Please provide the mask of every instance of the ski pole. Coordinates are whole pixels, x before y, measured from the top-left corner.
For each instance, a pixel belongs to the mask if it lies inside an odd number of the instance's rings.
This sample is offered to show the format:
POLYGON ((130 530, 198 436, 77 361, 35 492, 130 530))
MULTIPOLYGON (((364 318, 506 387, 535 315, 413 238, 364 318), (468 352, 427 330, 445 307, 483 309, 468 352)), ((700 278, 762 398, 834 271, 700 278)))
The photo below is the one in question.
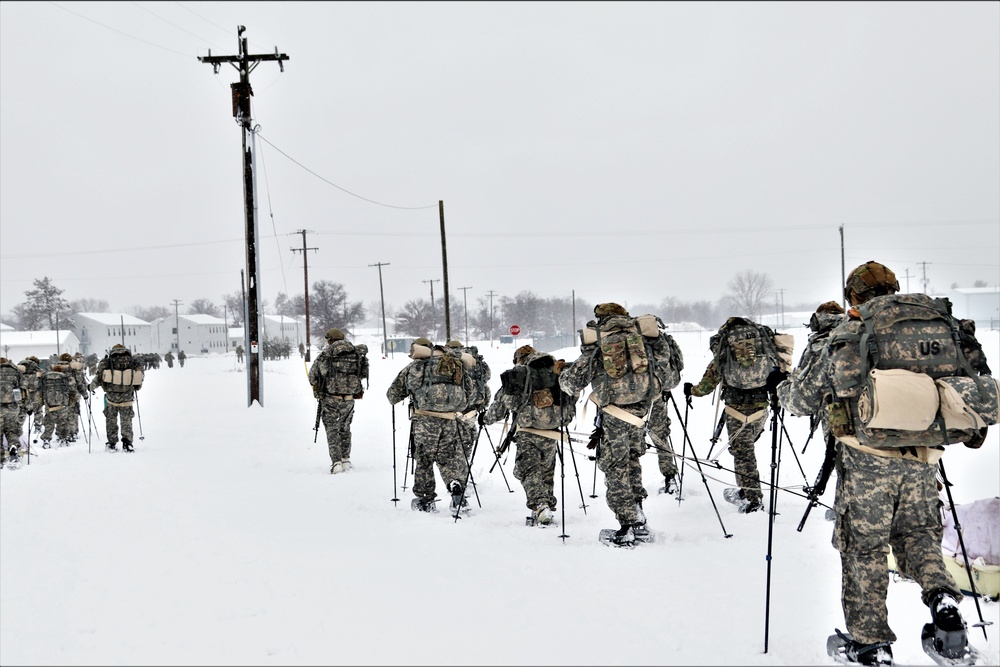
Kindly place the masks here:
POLYGON ((135 391, 133 391, 136 409, 136 416, 137 416, 140 433, 140 441, 144 439, 143 431, 141 421, 141 415, 139 411, 139 406, 138 393, 135 391))
MULTIPOLYGON (((959 539, 959 543, 961 547, 964 563, 980 621, 977 625, 982 629, 984 635, 984 639, 988 639, 985 626, 992 623, 984 620, 979 603, 979 595, 976 590, 973 576, 970 565, 962 531, 957 512, 950 489, 951 485, 947 478, 943 464, 943 460, 939 459, 938 463, 942 478, 944 488, 945 488, 955 525, 956 533, 959 539)), ((943 419, 939 419, 939 423, 945 436, 945 442, 947 442, 947 432, 944 427, 943 419)))
POLYGON ((406 458, 404 464, 404 478, 402 486, 402 490, 405 492, 407 488, 406 484, 407 480, 407 476, 410 466, 411 456, 413 452, 414 442, 413 427, 412 418, 410 422, 408 445, 406 458))
POLYGON ((772 424, 771 469, 771 482, 769 490, 769 499, 770 503, 766 563, 765 627, 764 632, 764 654, 768 652, 769 615, 771 580, 772 551, 773 531, 777 492, 775 487, 778 464, 779 430, 779 414, 780 410, 776 393, 771 398, 772 424))
MULTIPOLYGON (((484 430, 490 443, 497 461, 499 463, 500 455, 493 444, 491 437, 489 433, 488 429, 484 429, 484 430)), ((500 468, 501 474, 507 487, 509 492, 511 493, 515 492, 511 488, 508 482, 504 472, 503 466, 504 465, 500 464, 500 468)), ((493 468, 492 466, 489 472, 492 472, 493 468)), ((496 464, 494 462, 494 467, 496 464)))
MULTIPOLYGON (((733 536, 726 530, 722 518, 710 489, 702 468, 700 460, 697 456, 685 425, 682 428, 686 444, 692 448, 692 453, 697 467, 704 485, 721 526, 725 538, 729 538, 733 536)), ((668 397, 679 419, 681 418, 680 412, 672 393, 668 392, 668 397)))
POLYGON ((593 483, 592 494, 589 496, 593 499, 599 498, 596 492, 596 487, 597 469, 598 471, 597 464, 597 460, 595 455, 594 460, 594 470, 593 483))
POLYGON ((396 507, 399 500, 397 493, 397 480, 396 457, 396 430, 395 407, 394 405, 391 406, 392 416, 392 443, 393 465, 393 496, 391 500, 396 507))
POLYGON ((682 426, 682 432, 686 435, 682 440, 682 465, 680 466, 677 498, 679 506, 683 498, 683 490, 684 474, 686 467, 683 462, 686 458, 687 432, 688 412, 691 405, 690 397, 686 397, 685 408, 682 426))
POLYGON ((584 494, 577 465, 575 459, 575 453, 571 442, 571 438, 568 431, 568 427, 562 426, 560 429, 560 443, 563 444, 562 436, 565 431, 566 438, 565 442, 569 443, 569 448, 571 455, 571 460, 573 464, 581 499, 581 508, 583 509, 585 516, 587 513, 587 505, 584 498, 584 494))
POLYGON ((560 439, 557 446, 557 450, 560 466, 560 500, 562 520, 562 533, 558 536, 564 543, 569 536, 565 531, 566 522, 565 519, 565 473, 564 456, 562 434, 560 429, 560 439))

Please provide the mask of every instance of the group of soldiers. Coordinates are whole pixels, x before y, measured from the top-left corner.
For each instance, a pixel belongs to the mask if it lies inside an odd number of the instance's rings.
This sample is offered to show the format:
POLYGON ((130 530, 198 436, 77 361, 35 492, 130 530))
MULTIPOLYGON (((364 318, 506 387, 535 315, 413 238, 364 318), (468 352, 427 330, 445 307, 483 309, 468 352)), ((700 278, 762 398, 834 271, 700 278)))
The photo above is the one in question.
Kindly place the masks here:
POLYGON ((132 354, 124 345, 116 344, 105 357, 88 367, 88 359, 79 352, 73 355, 66 353, 44 360, 32 355, 17 363, 0 356, 0 421, 2 425, 2 446, 0 450, 0 467, 17 468, 22 457, 30 451, 28 442, 35 433, 39 434, 43 449, 52 449, 54 439, 57 447, 68 446, 77 441, 82 429, 94 423, 90 398, 101 388, 105 393, 103 410, 107 435, 106 449, 115 452, 120 437, 123 451, 134 451, 132 421, 135 392, 141 388, 145 369, 157 366, 159 355, 132 354))
MULTIPOLYGON (((769 418, 777 419, 784 410, 822 425, 830 464, 837 472, 833 543, 842 559, 842 603, 848 632, 833 635, 827 649, 845 660, 861 664, 892 664, 891 645, 895 637, 887 622, 888 551, 891 546, 899 571, 920 584, 932 620, 921 631, 925 650, 954 664, 973 664, 974 654, 958 604, 963 596, 943 563, 941 506, 936 465, 950 442, 978 448, 997 417, 997 387, 975 335, 975 323, 952 317, 950 303, 920 294, 897 295, 899 285, 890 269, 872 260, 852 271, 843 291, 849 310, 832 301, 821 304, 811 318, 809 343, 793 369, 791 338, 744 317, 730 317, 708 343, 713 356, 698 383, 683 383, 685 402, 720 391, 719 404, 725 405, 712 445, 725 425, 737 483, 723 494, 743 515, 766 510, 755 449, 769 418), (923 414, 896 382, 930 385, 933 398, 923 414)), ((567 427, 575 418, 580 396, 587 388, 596 413, 588 448, 605 476, 606 501, 621 526, 607 535, 606 544, 626 548, 650 539, 642 504, 646 496, 639 459, 650 447, 656 450, 666 493, 676 489, 678 469, 670 438, 670 410, 681 416, 670 390, 679 385, 683 362, 680 349, 655 315, 632 317, 617 303, 602 303, 581 333, 580 357, 571 363, 525 345, 517 349, 491 403, 488 367, 476 348, 454 340, 442 345, 420 337, 412 343, 408 362, 385 392, 392 406, 407 399, 410 428, 408 455, 414 463, 413 510, 436 512, 435 466, 450 495, 452 514, 467 512, 471 464, 483 427, 503 420, 512 422, 495 455, 497 461, 511 443, 517 447, 514 475, 523 483, 530 526, 555 522, 554 473, 566 445, 574 441, 567 427)), ((333 474, 350 470, 350 425, 354 400, 361 398, 360 378, 367 378, 367 363, 342 363, 339 373, 357 369, 358 380, 333 389, 335 351, 358 353, 337 329, 326 333, 330 346, 320 354, 309 375, 327 433, 333 474)))

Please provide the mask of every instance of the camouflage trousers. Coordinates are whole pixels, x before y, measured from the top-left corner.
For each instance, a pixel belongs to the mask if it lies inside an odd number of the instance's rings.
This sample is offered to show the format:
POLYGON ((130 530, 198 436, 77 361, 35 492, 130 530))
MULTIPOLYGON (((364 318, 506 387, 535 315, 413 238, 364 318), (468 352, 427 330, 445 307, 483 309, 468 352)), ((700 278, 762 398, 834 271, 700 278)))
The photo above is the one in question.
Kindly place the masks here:
POLYGON ((653 404, 646 426, 657 455, 659 471, 666 478, 675 476, 678 470, 673 449, 670 440, 670 431, 671 421, 668 415, 668 405, 666 401, 656 400, 653 404))
POLYGON ((116 405, 106 402, 104 408, 103 413, 105 417, 107 440, 108 444, 116 444, 119 439, 119 419, 120 425, 121 441, 131 443, 133 442, 133 432, 132 423, 134 411, 132 405, 116 405))
POLYGON ((557 502, 554 493, 554 479, 558 441, 537 434, 518 432, 514 435, 517 448, 513 476, 522 483, 526 496, 526 505, 528 509, 535 510, 545 504, 552 510, 556 510, 557 502))
POLYGON ((746 416, 750 416, 763 409, 764 415, 748 422, 725 413, 726 426, 729 443, 728 448, 734 459, 734 466, 737 485, 743 490, 744 499, 762 502, 762 495, 755 449, 755 444, 762 434, 767 421, 767 403, 763 404, 735 405, 728 406, 746 416))
POLYGON ((434 500, 436 493, 436 483, 434 471, 435 463, 445 484, 449 485, 451 481, 457 480, 464 490, 468 474, 468 468, 461 443, 457 420, 420 415, 413 415, 410 426, 413 446, 414 478, 412 489, 416 497, 425 500, 434 500))
POLYGON ((353 400, 337 400, 326 396, 322 400, 321 416, 327 440, 329 456, 333 465, 343 460, 350 460, 352 444, 351 426, 353 420, 355 404, 353 400))
POLYGON ((475 447, 479 433, 479 425, 474 421, 470 422, 463 419, 456 419, 460 441, 462 446, 462 450, 467 461, 471 463, 474 455, 475 447))
POLYGON ((6 460, 10 447, 15 447, 20 448, 20 440, 22 428, 21 410, 19 404, 11 403, 0 406, 0 434, 2 434, 2 447, 0 447, 0 458, 6 460))
POLYGON ((601 416, 604 433, 600 443, 596 466, 605 474, 606 502, 621 525, 631 524, 635 522, 637 517, 637 504, 642 502, 648 494, 643 486, 640 458, 645 451, 644 427, 639 427, 605 413, 601 416))
POLYGON ((80 403, 80 399, 72 399, 68 410, 73 415, 67 415, 67 426, 70 437, 74 437, 78 435, 80 428, 80 418, 81 412, 80 403))
POLYGON ((76 415, 70 407, 60 407, 54 408, 46 407, 42 423, 43 427, 42 438, 43 442, 50 442, 54 436, 66 441, 70 437, 69 420, 76 420, 76 415))
POLYGON ((931 594, 937 589, 947 589, 959 602, 962 597, 951 574, 944 567, 941 546, 943 532, 935 466, 917 461, 871 455, 841 444, 835 504, 836 518, 832 544, 841 553, 842 573, 842 606, 848 631, 860 642, 895 642, 896 636, 889 626, 886 602, 889 580, 887 555, 890 545, 900 572, 920 584, 924 603, 929 604, 931 594))

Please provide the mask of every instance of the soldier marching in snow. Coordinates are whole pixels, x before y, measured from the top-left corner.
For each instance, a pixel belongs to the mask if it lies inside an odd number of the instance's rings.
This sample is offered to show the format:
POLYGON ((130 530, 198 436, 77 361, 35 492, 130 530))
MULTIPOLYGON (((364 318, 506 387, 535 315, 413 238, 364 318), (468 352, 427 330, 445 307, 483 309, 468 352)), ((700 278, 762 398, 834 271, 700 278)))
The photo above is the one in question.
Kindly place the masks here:
POLYGON ((725 403, 724 414, 730 452, 733 456, 737 488, 724 490, 726 501, 735 503, 741 513, 751 513, 762 509, 762 494, 754 445, 761 435, 767 422, 769 397, 765 381, 773 368, 787 369, 789 362, 782 354, 790 354, 790 349, 778 340, 773 330, 743 317, 730 317, 710 339, 709 346, 713 356, 698 384, 684 383, 684 394, 687 399, 709 395, 721 384, 721 400, 725 403))
POLYGON ((328 442, 328 449, 332 464, 330 472, 335 475, 353 469, 350 459, 352 444, 351 426, 354 414, 355 400, 363 397, 362 379, 367 380, 369 373, 366 345, 354 345, 346 340, 341 329, 331 328, 325 335, 328 345, 316 358, 309 371, 309 379, 315 398, 319 401, 322 419, 328 442))
MULTIPOLYGON (((516 349, 513 358, 514 368, 501 374, 502 385, 489 407, 479 418, 483 426, 507 419, 509 414, 515 415, 510 429, 517 447, 513 475, 522 483, 526 496, 526 506, 532 512, 528 519, 529 524, 547 525, 553 522, 557 503, 554 493, 554 478, 557 454, 560 443, 569 443, 564 427, 575 419, 577 394, 568 394, 560 389, 558 377, 566 363, 563 359, 556 360, 550 354, 540 353, 528 344, 516 349)), ((498 457, 504 453, 503 443, 497 453, 498 457)))
POLYGON ((848 632, 831 636, 827 647, 834 656, 866 665, 892 665, 891 645, 897 638, 888 623, 886 600, 889 578, 886 554, 891 546, 899 571, 920 584, 922 601, 929 607, 932 621, 922 631, 923 648, 941 664, 972 664, 975 658, 958 605, 963 597, 943 561, 941 547, 943 531, 936 473, 946 443, 962 442, 975 449, 982 445, 988 427, 982 416, 997 413, 997 390, 971 321, 954 319, 949 302, 922 294, 896 294, 900 287, 892 270, 872 260, 852 270, 844 290, 852 308, 830 333, 825 362, 799 366, 777 389, 790 413, 806 417, 822 410, 837 441, 838 471, 833 544, 842 556, 842 606, 848 632))
POLYGON ((0 440, 0 466, 17 467, 19 460, 19 451, 22 428, 22 403, 25 399, 23 387, 23 367, 19 367, 5 357, 0 357, 0 440))
POLYGON ((489 405, 491 393, 488 383, 491 378, 491 370, 476 346, 463 346, 459 340, 454 339, 446 343, 448 347, 466 355, 473 360, 473 366, 467 370, 474 383, 475 389, 475 395, 471 398, 467 409, 457 421, 464 453, 471 465, 474 447, 476 443, 478 434, 478 417, 489 405))
POLYGON ((647 493, 643 485, 640 458, 646 451, 645 432, 648 417, 654 401, 679 382, 682 363, 676 343, 663 330, 665 325, 653 315, 632 318, 620 304, 603 302, 594 308, 596 320, 591 320, 581 332, 581 356, 560 373, 559 382, 561 389, 572 396, 591 385, 590 399, 599 407, 595 432, 588 447, 596 449, 597 466, 605 473, 606 501, 621 526, 610 539, 616 546, 630 546, 637 540, 642 541, 651 539, 642 505, 647 493))
POLYGON ((469 473, 457 420, 468 408, 476 393, 474 381, 466 369, 472 365, 472 358, 466 359, 456 349, 432 344, 428 338, 420 337, 413 342, 409 355, 412 361, 400 371, 387 390, 387 399, 394 405, 409 397, 410 446, 415 465, 412 489, 415 497, 411 504, 412 509, 428 512, 436 511, 436 484, 434 470, 435 464, 452 497, 451 510, 456 513, 467 507, 465 489, 469 473))
POLYGON ((141 363, 132 357, 130 352, 124 345, 115 344, 109 354, 100 361, 97 371, 91 383, 91 389, 101 388, 105 391, 104 403, 104 411, 107 436, 106 450, 116 451, 119 437, 119 421, 122 446, 122 452, 134 452, 132 422, 134 413, 133 404, 137 398, 136 392, 142 388, 143 372, 141 363))

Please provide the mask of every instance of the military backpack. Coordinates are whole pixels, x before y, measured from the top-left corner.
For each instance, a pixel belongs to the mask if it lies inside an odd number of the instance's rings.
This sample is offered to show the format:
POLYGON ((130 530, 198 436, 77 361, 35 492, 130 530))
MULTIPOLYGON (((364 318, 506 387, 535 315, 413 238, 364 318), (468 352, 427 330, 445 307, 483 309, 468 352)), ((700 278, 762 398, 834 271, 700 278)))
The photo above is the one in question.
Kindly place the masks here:
POLYGON ((340 340, 333 343, 327 357, 326 393, 334 395, 356 395, 363 390, 361 379, 368 376, 368 365, 366 355, 367 347, 363 345, 355 346, 348 341, 340 340))
POLYGON ((745 390, 762 389, 766 384, 768 375, 775 368, 785 371, 789 370, 791 353, 790 345, 785 341, 791 337, 782 337, 780 349, 775 332, 771 328, 741 317, 734 317, 716 334, 711 337, 709 346, 714 355, 713 360, 725 387, 745 390))
POLYGON ((469 400, 469 393, 466 389, 471 389, 471 378, 466 377, 466 364, 471 365, 471 357, 467 360, 463 360, 463 355, 453 348, 437 345, 429 350, 429 356, 414 359, 421 365, 418 379, 408 375, 408 389, 414 396, 417 408, 437 412, 454 412, 466 410, 469 400))
POLYGON ((520 426, 552 430, 558 429, 572 422, 576 414, 575 397, 565 392, 560 388, 558 376, 553 369, 555 359, 548 353, 536 353, 529 356, 524 363, 501 373, 501 382, 504 393, 512 398, 512 410, 517 416, 517 422, 520 426))
POLYGON ((5 405, 19 403, 21 400, 22 375, 18 368, 12 364, 4 363, 0 368, 0 403, 5 405))

